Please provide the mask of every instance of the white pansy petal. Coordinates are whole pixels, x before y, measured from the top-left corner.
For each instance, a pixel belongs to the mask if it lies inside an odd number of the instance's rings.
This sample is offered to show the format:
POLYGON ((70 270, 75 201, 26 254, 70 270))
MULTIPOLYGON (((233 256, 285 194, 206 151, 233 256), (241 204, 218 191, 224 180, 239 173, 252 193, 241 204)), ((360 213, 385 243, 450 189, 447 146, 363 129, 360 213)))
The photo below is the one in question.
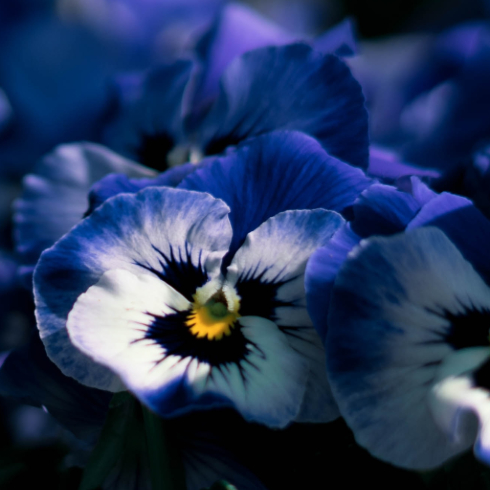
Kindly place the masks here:
POLYGON ((296 419, 304 393, 308 369, 308 363, 290 347, 285 336, 273 322, 259 317, 243 317, 238 320, 248 344, 248 352, 242 360, 235 364, 228 364, 222 367, 213 367, 207 389, 231 399, 235 407, 246 419, 263 423, 272 427, 283 427, 296 419))
POLYGON ((176 368, 180 357, 166 354, 165 350, 153 339, 149 337, 149 330, 155 316, 171 315, 176 311, 184 311, 189 309, 191 305, 183 296, 158 278, 148 275, 137 276, 126 270, 113 270, 104 274, 98 282, 78 298, 68 317, 67 327, 71 340, 75 346, 98 363, 105 365, 115 372, 132 391, 158 388, 176 376, 182 375, 183 364, 176 368))
POLYGON ((190 301, 197 288, 214 275, 219 274, 221 258, 225 253, 231 240, 231 229, 227 216, 229 209, 224 203, 206 194, 166 188, 147 188, 136 194, 123 194, 108 200, 42 255, 34 275, 34 288, 38 327, 49 356, 64 373, 87 385, 106 390, 112 386, 108 370, 79 354, 69 341, 66 332, 66 318, 79 296, 98 281, 107 270, 124 269, 138 275, 150 275, 168 283, 190 301))
POLYGON ((300 210, 283 212, 269 219, 253 232, 248 235, 246 241, 237 252, 228 269, 227 280, 234 284, 241 299, 240 314, 245 315, 255 315, 273 320, 286 335, 290 344, 310 365, 310 378, 298 421, 325 422, 338 418, 338 411, 330 390, 325 371, 325 351, 306 309, 304 274, 307 260, 317 248, 327 244, 344 220, 336 213, 323 210, 300 210))

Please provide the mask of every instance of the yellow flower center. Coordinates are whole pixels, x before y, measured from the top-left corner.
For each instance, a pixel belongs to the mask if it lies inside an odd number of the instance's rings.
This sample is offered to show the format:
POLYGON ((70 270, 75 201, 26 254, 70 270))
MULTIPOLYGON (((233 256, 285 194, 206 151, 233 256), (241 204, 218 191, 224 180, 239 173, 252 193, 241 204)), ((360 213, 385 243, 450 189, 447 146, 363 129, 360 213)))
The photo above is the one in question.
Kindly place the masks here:
POLYGON ((194 335, 199 338, 207 337, 210 340, 219 340, 226 336, 230 335, 239 316, 238 312, 239 304, 234 305, 233 311, 229 311, 226 300, 221 290, 203 304, 195 300, 191 312, 186 321, 186 324, 194 335))

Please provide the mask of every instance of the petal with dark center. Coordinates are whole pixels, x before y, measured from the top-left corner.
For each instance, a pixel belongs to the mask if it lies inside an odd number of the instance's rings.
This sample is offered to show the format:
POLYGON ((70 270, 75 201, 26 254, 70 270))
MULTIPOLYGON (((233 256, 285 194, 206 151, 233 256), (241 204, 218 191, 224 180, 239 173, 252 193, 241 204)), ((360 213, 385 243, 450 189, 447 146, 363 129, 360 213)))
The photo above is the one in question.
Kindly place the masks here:
POLYGON ((124 194, 110 199, 42 255, 34 275, 38 327, 49 355, 65 374, 73 376, 82 383, 102 389, 116 390, 119 385, 112 385, 114 378, 110 372, 89 360, 70 344, 65 327, 67 316, 80 295, 97 282, 106 271, 117 269, 128 270, 137 275, 146 274, 153 276, 167 283, 190 301, 197 288, 219 273, 221 260, 230 243, 231 231, 227 216, 229 209, 224 203, 206 194, 172 189, 151 187, 136 194, 124 194), (97 368, 102 368, 98 375, 97 368))
POLYGON ((439 428, 428 405, 429 392, 437 380, 438 371, 445 358, 456 350, 488 344, 488 321, 490 317, 490 289, 444 234, 435 228, 423 228, 389 238, 374 238, 362 243, 338 273, 332 298, 326 344, 329 378, 342 414, 353 431, 358 442, 379 458, 404 467, 418 469, 435 467, 454 455, 464 451, 472 442, 470 436, 451 441, 439 428))
POLYGON ((200 140, 207 155, 217 154, 247 138, 275 130, 295 130, 304 132, 316 138, 331 155, 358 167, 368 168, 368 142, 367 117, 361 88, 344 63, 337 56, 320 54, 305 44, 292 44, 288 46, 263 48, 251 51, 234 60, 225 71, 222 78, 220 95, 210 112, 201 125, 200 140))

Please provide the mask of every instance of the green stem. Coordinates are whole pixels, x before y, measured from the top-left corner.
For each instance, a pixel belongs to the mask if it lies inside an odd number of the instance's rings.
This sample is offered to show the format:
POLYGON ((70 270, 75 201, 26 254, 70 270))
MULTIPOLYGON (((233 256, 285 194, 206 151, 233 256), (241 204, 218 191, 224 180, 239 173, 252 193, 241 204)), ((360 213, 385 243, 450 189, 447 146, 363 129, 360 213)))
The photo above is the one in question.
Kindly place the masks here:
POLYGON ((169 432, 166 428, 168 422, 158 416, 145 407, 143 407, 143 416, 146 433, 151 479, 153 489, 178 490, 186 490, 185 475, 178 449, 170 443, 169 432))
POLYGON ((79 490, 95 490, 101 487, 108 475, 117 463, 123 452, 128 420, 134 416, 135 401, 133 397, 124 391, 113 396, 111 402, 106 420, 97 443, 91 454, 87 465, 84 471, 79 490))

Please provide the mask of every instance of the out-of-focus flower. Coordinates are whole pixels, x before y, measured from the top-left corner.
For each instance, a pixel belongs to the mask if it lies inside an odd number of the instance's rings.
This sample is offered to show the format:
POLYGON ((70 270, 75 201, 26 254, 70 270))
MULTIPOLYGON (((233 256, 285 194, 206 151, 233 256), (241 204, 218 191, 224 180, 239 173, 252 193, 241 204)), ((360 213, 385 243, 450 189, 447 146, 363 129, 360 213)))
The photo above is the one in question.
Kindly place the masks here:
POLYGON ((449 170, 463 159, 467 159, 482 139, 488 138, 490 131, 490 120, 488 112, 480 109, 489 103, 487 87, 490 79, 490 32, 487 24, 474 22, 455 27, 437 36, 413 36, 386 40, 382 44, 369 46, 364 54, 351 62, 354 72, 365 88, 372 118, 371 131, 374 140, 389 145, 400 150, 404 159, 415 164, 449 170))
POLYGON ((150 187, 137 194, 126 193, 108 200, 43 255, 34 274, 38 325, 48 354, 64 372, 85 384, 116 392, 127 387, 151 408, 166 416, 193 408, 232 405, 247 418, 273 426, 283 426, 294 420, 313 421, 330 420, 336 416, 324 370, 324 353, 306 312, 302 276, 307 258, 319 246, 325 243, 344 220, 332 211, 303 211, 319 208, 342 211, 370 184, 363 172, 329 156, 314 139, 300 133, 278 132, 249 141, 221 158, 209 159, 180 183, 177 190, 150 187), (264 388, 270 395, 263 397, 264 388))
POLYGON ((8 103, 9 116, 5 121, 0 146, 0 176, 18 177, 24 174, 42 154, 61 142, 82 139, 97 139, 101 123, 110 103, 109 78, 116 68, 117 64, 92 33, 80 26, 62 23, 52 13, 25 19, 5 34, 0 55, 0 83, 8 103))
POLYGON ((339 56, 350 56, 357 51, 353 23, 350 19, 346 19, 317 37, 293 30, 288 30, 262 16, 256 11, 238 3, 230 3, 222 9, 209 29, 197 42, 195 51, 202 70, 198 80, 194 101, 200 103, 212 101, 219 93, 219 81, 228 64, 234 59, 252 50, 270 46, 279 46, 301 41, 306 43, 325 54, 335 54, 339 56))
POLYGON ((94 0, 58 0, 57 6, 60 17, 64 19, 75 20, 84 24, 134 58, 140 56, 140 62, 150 63, 180 56, 193 47, 193 39, 200 35, 204 29, 208 28, 213 18, 224 4, 225 0, 94 0))
POLYGON ((373 237, 366 240, 348 256, 335 280, 328 319, 328 329, 324 329, 329 377, 342 414, 355 434, 357 441, 377 457, 398 465, 415 469, 433 468, 465 450, 476 440, 475 454, 488 463, 488 376, 487 361, 490 354, 488 332, 490 262, 483 246, 490 237, 490 223, 467 199, 449 194, 432 195, 409 222, 406 233, 387 238, 373 237), (478 415, 480 430, 473 415, 478 415))
POLYGON ((279 129, 298 130, 316 137, 329 153, 357 166, 367 167, 367 120, 360 88, 343 62, 333 55, 322 55, 304 44, 293 44, 280 47, 270 47, 247 52, 229 64, 222 76, 219 94, 210 107, 204 107, 194 98, 192 64, 181 61, 158 69, 146 78, 140 88, 140 94, 108 132, 107 144, 117 151, 157 170, 162 170, 180 163, 199 160, 204 155, 218 154, 248 137, 279 129), (353 138, 357 139, 357 145, 350 144, 353 138), (340 130, 349 127, 348 131, 340 130))

